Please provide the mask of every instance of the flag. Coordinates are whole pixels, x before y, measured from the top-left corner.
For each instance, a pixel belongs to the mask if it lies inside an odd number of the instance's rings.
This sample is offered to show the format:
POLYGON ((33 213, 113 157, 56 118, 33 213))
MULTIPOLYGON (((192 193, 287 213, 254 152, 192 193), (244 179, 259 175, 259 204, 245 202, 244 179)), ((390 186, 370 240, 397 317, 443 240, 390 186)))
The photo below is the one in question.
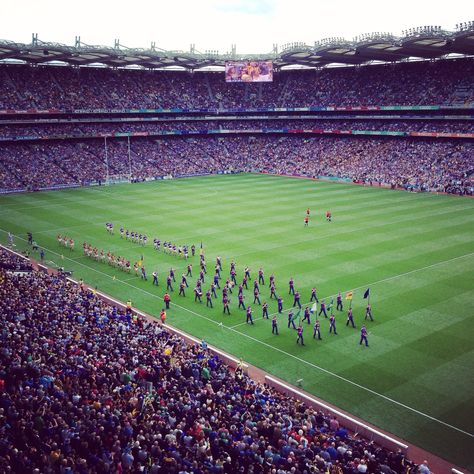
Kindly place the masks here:
POLYGON ((352 300, 353 296, 353 291, 349 291, 351 292, 347 292, 345 298, 347 300, 352 300))
POLYGON ((317 303, 315 302, 312 307, 310 311, 312 313, 316 313, 317 311, 317 303))
POLYGON ((363 298, 366 299, 370 296, 370 288, 368 288, 365 292, 363 298))
POLYGON ((295 315, 294 313, 293 319, 292 317, 292 321, 294 321, 300 316, 301 310, 300 308, 295 315))

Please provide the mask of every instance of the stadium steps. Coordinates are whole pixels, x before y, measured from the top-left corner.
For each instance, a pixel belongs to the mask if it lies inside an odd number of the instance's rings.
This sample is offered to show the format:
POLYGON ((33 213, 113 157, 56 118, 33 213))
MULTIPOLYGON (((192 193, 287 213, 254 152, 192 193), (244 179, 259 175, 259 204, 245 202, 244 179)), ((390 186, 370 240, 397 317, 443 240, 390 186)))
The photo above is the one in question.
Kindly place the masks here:
POLYGON ((12 169, 5 163, 0 160, 0 166, 9 174, 15 177, 17 181, 23 185, 23 186, 27 186, 27 182, 23 180, 19 174, 13 169, 12 169))
POLYGON ((22 100, 24 98, 23 97, 20 93, 15 83, 12 79, 8 72, 7 68, 2 68, 2 70, 5 80, 13 89, 18 99, 22 100))
POLYGON ((54 83, 61 93, 62 94, 64 94, 64 89, 60 83, 55 75, 53 69, 55 68, 48 68, 49 75, 52 81, 52 83, 54 83))
MULTIPOLYGON (((91 149, 93 150, 88 150, 91 156, 95 157, 104 167, 104 170, 107 166, 107 164, 105 159, 105 155, 95 153, 95 149, 91 149)), ((114 166, 115 165, 110 164, 110 160, 108 165, 109 169, 109 175, 111 170, 112 172, 113 170, 114 174, 118 171, 117 170, 114 166)))
POLYGON ((455 105, 464 105, 471 102, 474 95, 473 88, 469 85, 463 84, 456 87, 454 91, 453 96, 452 103, 455 105))
POLYGON ((244 103, 248 103, 250 91, 250 87, 248 83, 245 83, 244 96, 244 103))
POLYGON ((215 100, 211 85, 210 84, 209 79, 207 74, 205 74, 204 77, 205 86, 206 86, 208 92, 209 98, 211 101, 211 103, 214 103, 215 100))
POLYGON ((287 95, 289 95, 289 88, 290 78, 289 75, 286 79, 279 96, 277 102, 280 106, 282 106, 286 103, 287 95))
POLYGON ((38 150, 43 157, 47 163, 52 163, 64 172, 64 174, 72 178, 75 182, 79 183, 80 179, 69 171, 65 166, 60 163, 60 160, 53 158, 52 160, 50 157, 47 153, 42 150, 38 150))
MULTIPOLYGON (((75 175, 70 172, 66 167, 62 165, 60 161, 57 159, 53 159, 52 162, 59 168, 68 176, 72 178, 75 182, 80 183, 80 179, 75 175)), ((45 154, 44 154, 45 158, 50 158, 45 154)))

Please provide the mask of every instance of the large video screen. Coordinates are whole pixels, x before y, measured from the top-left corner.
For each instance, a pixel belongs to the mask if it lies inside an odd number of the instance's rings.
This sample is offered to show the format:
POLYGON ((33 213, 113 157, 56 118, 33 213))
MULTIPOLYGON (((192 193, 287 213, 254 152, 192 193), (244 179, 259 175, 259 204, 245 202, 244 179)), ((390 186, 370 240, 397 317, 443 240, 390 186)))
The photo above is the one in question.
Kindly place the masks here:
POLYGON ((225 76, 226 82, 273 82, 273 65, 272 61, 227 61, 225 65, 225 76))

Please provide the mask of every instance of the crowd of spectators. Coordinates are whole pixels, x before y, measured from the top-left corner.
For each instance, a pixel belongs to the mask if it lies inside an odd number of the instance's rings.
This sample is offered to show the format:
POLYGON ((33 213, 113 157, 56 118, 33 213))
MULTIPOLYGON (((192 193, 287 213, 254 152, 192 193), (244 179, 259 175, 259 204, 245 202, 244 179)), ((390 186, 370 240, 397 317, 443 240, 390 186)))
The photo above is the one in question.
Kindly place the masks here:
POLYGON ((94 68, 42 67, 32 67, 24 65, 10 65, 0 67, 0 85, 2 89, 0 100, 0 109, 48 109, 55 108, 63 110, 93 109, 171 108, 176 107, 185 109, 216 108, 336 106, 389 105, 433 105, 448 104, 459 101, 456 92, 460 89, 471 91, 464 101, 472 102, 474 66, 472 59, 458 59, 432 62, 403 63, 391 65, 283 71, 274 74, 274 82, 266 84, 229 84, 224 81, 224 73, 198 72, 194 73, 165 71, 115 70, 94 68))
POLYGON ((330 176, 364 183, 389 185, 417 191, 434 191, 473 195, 474 166, 472 160, 472 144, 466 141, 395 138, 308 136, 236 136, 230 137, 179 137, 164 139, 141 137, 131 138, 129 149, 127 139, 107 139, 107 155, 105 151, 104 140, 94 139, 83 141, 62 141, 51 144, 7 144, 0 149, 0 162, 4 171, 0 176, 0 189, 38 189, 63 185, 82 185, 105 180, 109 177, 120 176, 136 180, 155 179, 170 175, 175 177, 197 174, 247 172, 260 172, 310 177, 330 176))
POLYGON ((60 136, 69 137, 100 136, 104 134, 145 132, 150 133, 160 133, 164 131, 178 131, 195 133, 200 131, 215 130, 283 129, 367 130, 380 131, 425 132, 463 133, 474 133, 474 121, 462 120, 394 120, 343 120, 287 119, 257 120, 253 119, 245 120, 198 120, 160 121, 97 123, 69 123, 68 121, 52 124, 39 123, 23 125, 0 125, 0 138, 60 136))
MULTIPOLYGON (((111 177, 130 178, 135 181, 172 176, 212 173, 256 171, 314 177, 329 176, 372 184, 381 183, 413 190, 432 190, 472 195, 472 146, 466 141, 429 141, 417 139, 355 138, 263 135, 181 136, 174 138, 132 137, 129 145, 126 139, 83 138, 119 133, 157 133, 173 130, 196 133, 206 130, 297 129, 351 130, 419 132, 473 133, 472 120, 348 119, 304 119, 284 118, 237 120, 209 118, 202 112, 199 120, 178 120, 106 122, 112 116, 90 117, 80 114, 81 121, 59 121, 55 123, 16 123, 14 114, 0 123, 0 138, 31 137, 32 141, 5 142, 0 149, 0 190, 32 190, 62 186, 102 183, 111 177), (34 140, 45 136, 68 136, 67 140, 34 140)), ((275 74, 272 84, 226 84, 222 73, 120 70, 14 65, 0 66, 0 109, 107 109, 177 107, 187 108, 274 107, 443 104, 454 102, 456 89, 471 90, 474 63, 470 58, 445 61, 404 63, 395 65, 284 71, 275 74)))
POLYGON ((25 258, 21 258, 14 254, 10 252, 0 249, 0 269, 11 272, 31 272, 33 268, 29 260, 25 258))
POLYGON ((100 299, 95 292, 69 281, 62 274, 50 275, 33 271, 23 275, 5 270, 13 259, 0 249, 0 313, 2 317, 0 360, 0 468, 2 472, 42 473, 49 474, 142 472, 152 474, 258 473, 285 474, 328 473, 382 473, 389 474, 416 472, 417 468, 400 452, 391 452, 359 436, 351 434, 334 418, 247 377, 241 369, 231 370, 203 344, 194 345, 173 334, 156 322, 134 317, 129 309, 123 310, 100 299))
POLYGON ((65 171, 58 163, 61 157, 50 153, 46 154, 43 146, 35 144, 35 145, 4 146, 0 147, 0 162, 6 171, 5 174, 7 178, 5 183, 0 182, 0 189, 7 189, 7 183, 23 188, 36 189, 52 187, 58 185, 71 183, 75 180, 70 171, 65 171))

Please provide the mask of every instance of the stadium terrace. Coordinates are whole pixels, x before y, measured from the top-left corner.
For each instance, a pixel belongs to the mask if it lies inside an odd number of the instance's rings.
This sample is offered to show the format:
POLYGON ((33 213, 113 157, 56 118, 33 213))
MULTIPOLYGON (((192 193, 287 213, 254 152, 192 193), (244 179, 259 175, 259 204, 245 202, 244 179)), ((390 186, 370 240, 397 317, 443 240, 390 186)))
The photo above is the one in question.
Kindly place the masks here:
POLYGON ((292 43, 265 55, 220 54, 124 48, 117 39, 114 48, 87 46, 78 37, 74 46, 43 42, 35 34, 30 45, 0 40, 0 242, 33 257, 31 262, 5 249, 0 250, 0 312, 2 321, 0 359, 0 472, 91 473, 95 472, 300 474, 431 473, 428 463, 349 431, 338 418, 247 376, 241 363, 232 369, 203 342, 191 343, 168 326, 216 340, 216 347, 253 359, 253 364, 292 383, 308 383, 308 389, 400 435, 448 459, 441 466, 468 465, 470 385, 450 375, 471 369, 470 315, 473 304, 472 287, 474 164, 474 25, 469 21, 448 32, 440 27, 414 27, 399 37, 384 32, 351 39, 329 38, 310 45, 292 43), (65 268, 85 279, 87 285, 67 278, 65 268), (300 291, 308 297, 309 303, 302 309, 300 291), (128 303, 105 298, 105 292, 128 303))

